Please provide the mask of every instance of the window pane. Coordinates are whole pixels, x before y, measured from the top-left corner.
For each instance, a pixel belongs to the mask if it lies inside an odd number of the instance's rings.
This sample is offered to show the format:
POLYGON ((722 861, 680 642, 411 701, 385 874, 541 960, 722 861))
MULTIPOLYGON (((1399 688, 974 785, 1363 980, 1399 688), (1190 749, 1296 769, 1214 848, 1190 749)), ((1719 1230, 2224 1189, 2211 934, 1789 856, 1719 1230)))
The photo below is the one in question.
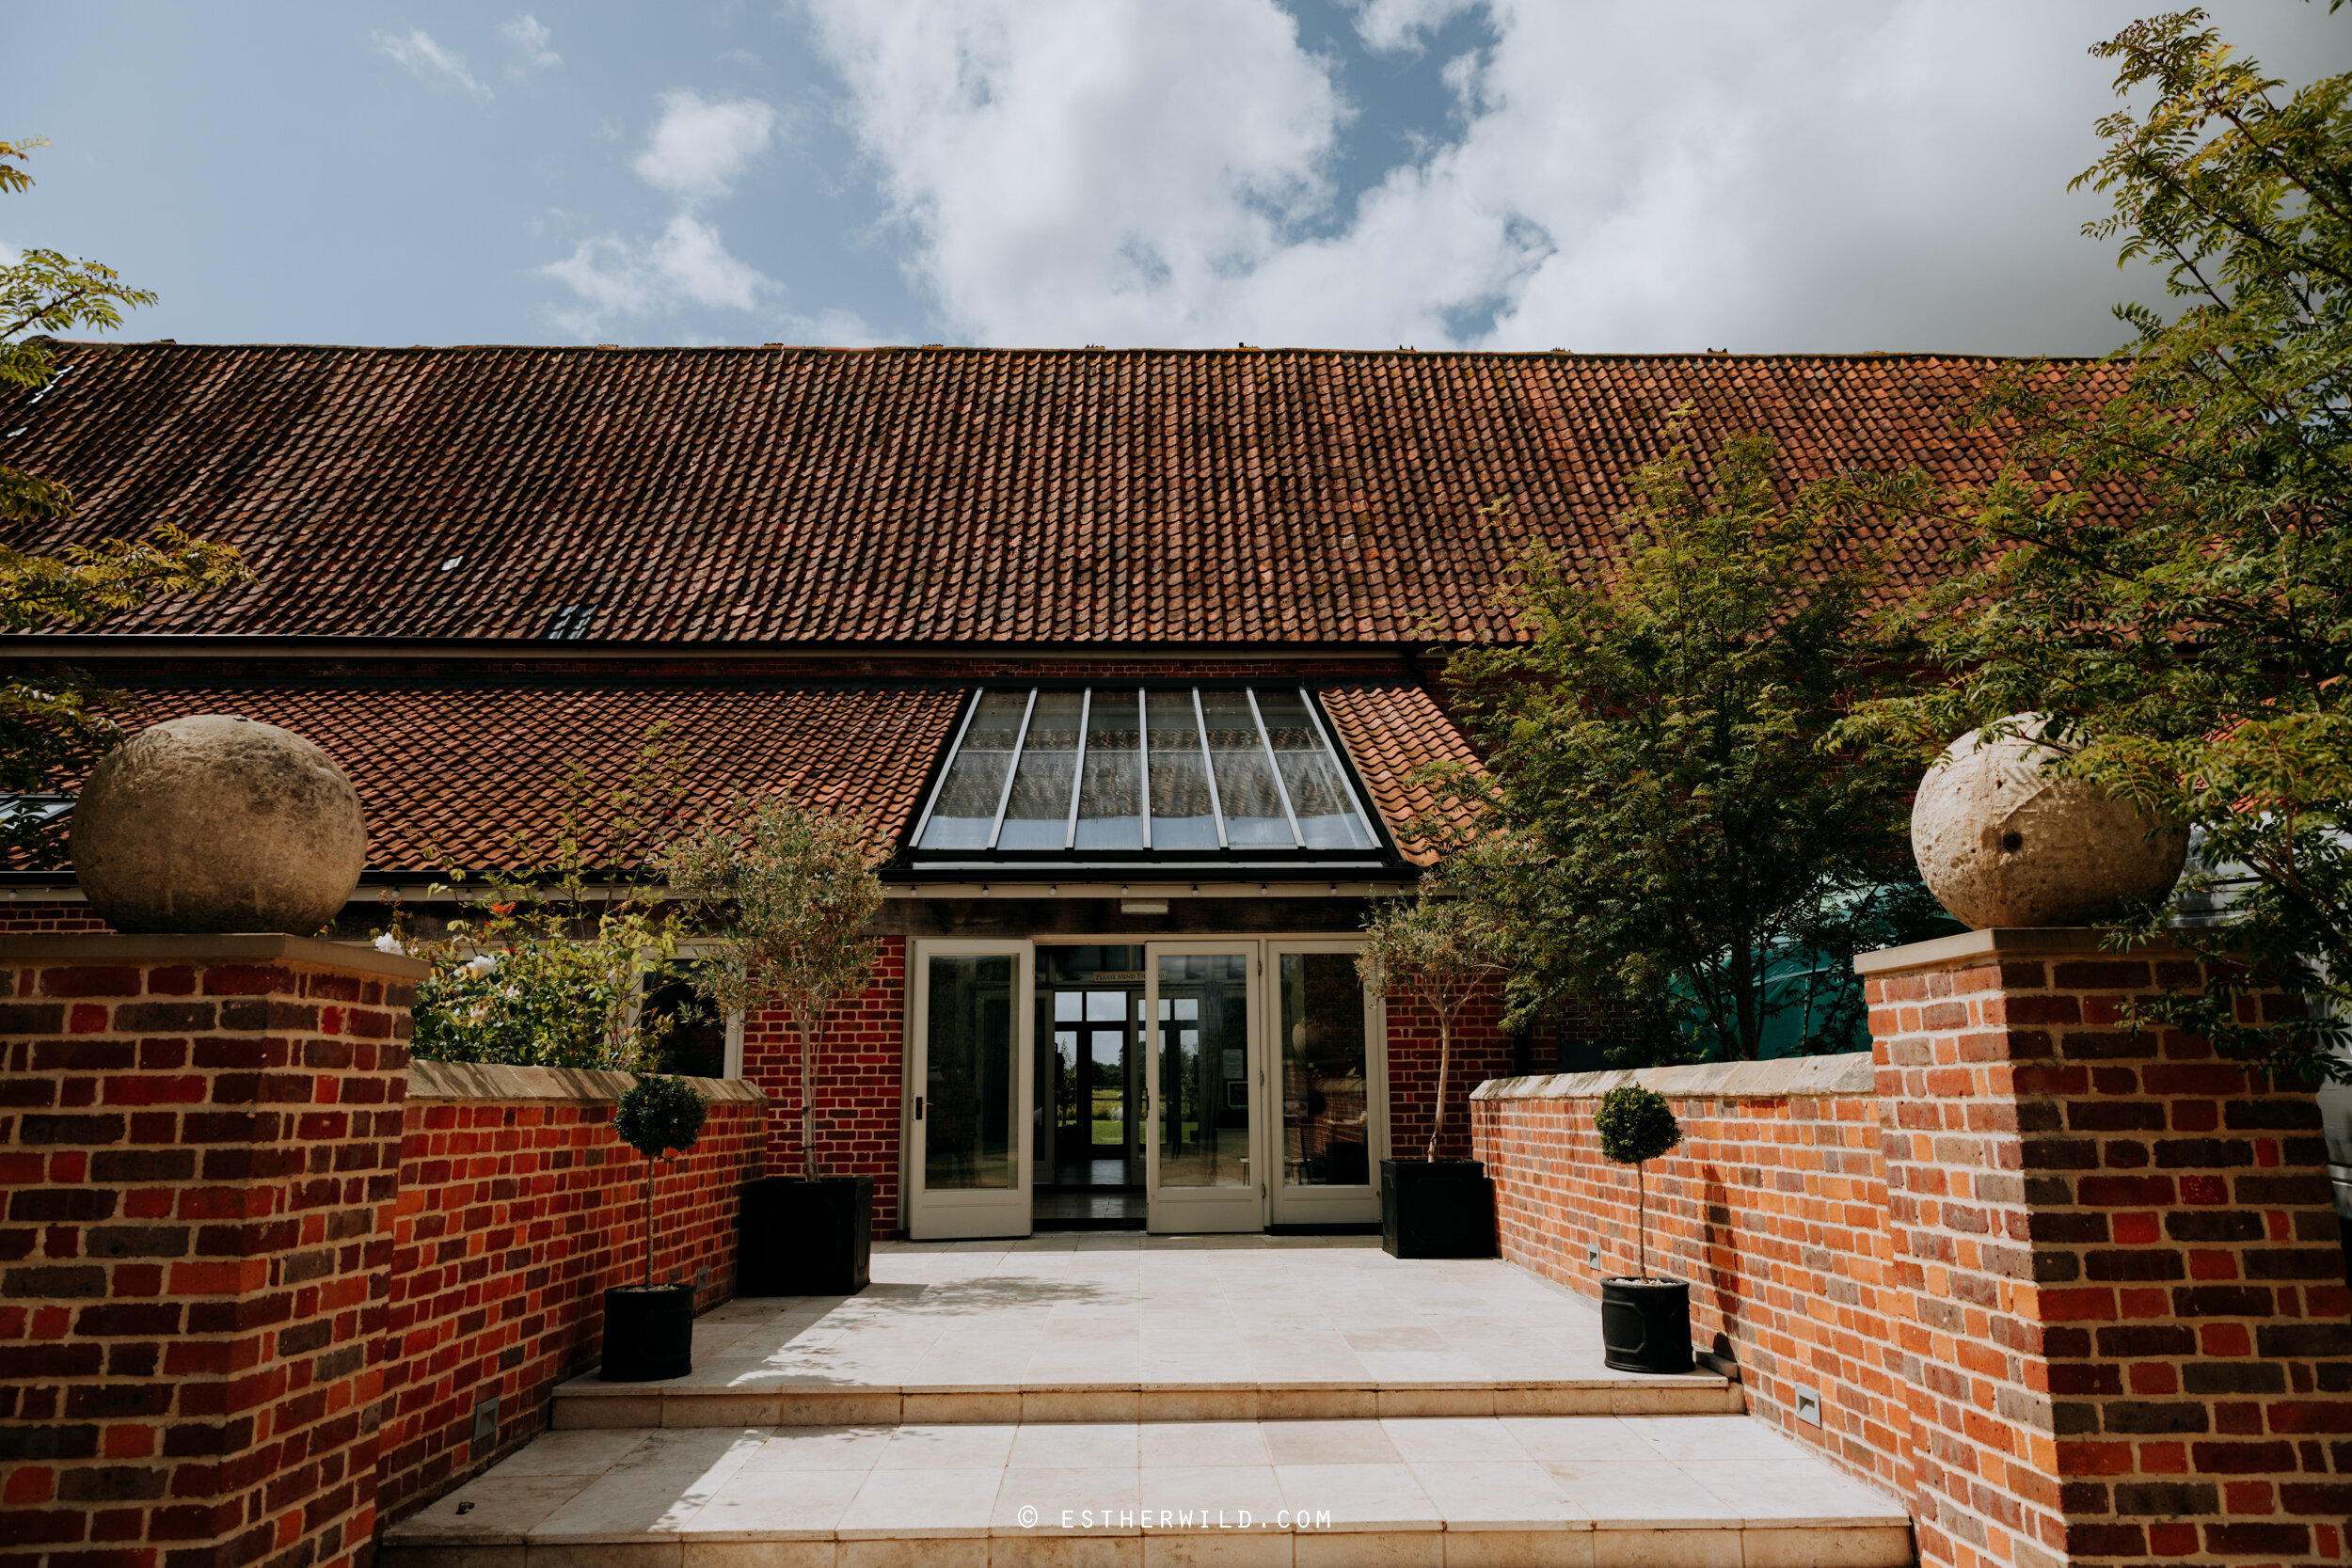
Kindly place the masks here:
POLYGON ((1283 1182, 1291 1186, 1368 1185, 1371 1180, 1367 1136, 1368 1076, 1363 991, 1352 954, 1282 954, 1279 965, 1283 1106, 1283 1182))
POLYGON ((1014 1094, 1019 1080, 1012 1049, 1013 958, 994 955, 935 955, 929 958, 925 1143, 925 1184, 930 1190, 1008 1189, 1017 1186, 1014 1094))
POLYGON ((1082 696, 1081 692, 1040 692, 1032 714, 997 846, 1004 849, 1061 849, 1065 845, 1073 779, 1082 696))
POLYGON ((982 698, 950 766, 919 847, 926 849, 986 848, 1027 701, 1026 692, 992 692, 982 698))
POLYGON ((1273 771, 1245 693, 1237 691, 1201 691, 1200 697, 1229 841, 1232 847, 1292 847, 1295 844, 1275 782, 1273 771))
POLYGON ((1315 848, 1375 848, 1375 841, 1351 802, 1338 763, 1319 736, 1302 698, 1295 691, 1261 689, 1255 695, 1307 847, 1315 848))
POLYGON ((1163 1187, 1234 1187, 1251 1184, 1248 1152, 1248 1082, 1247 1054, 1248 959, 1242 955, 1163 955, 1158 962, 1161 1097, 1158 1134, 1161 1142, 1160 1182, 1163 1187))
POLYGON ((1148 696, 1152 809, 1152 847, 1154 850, 1219 848, 1190 692, 1184 691, 1154 691, 1148 696))
POLYGON ((1095 689, 1089 714, 1076 845, 1079 849, 1140 849, 1142 846, 1138 746, 1137 696, 1133 690, 1095 689))

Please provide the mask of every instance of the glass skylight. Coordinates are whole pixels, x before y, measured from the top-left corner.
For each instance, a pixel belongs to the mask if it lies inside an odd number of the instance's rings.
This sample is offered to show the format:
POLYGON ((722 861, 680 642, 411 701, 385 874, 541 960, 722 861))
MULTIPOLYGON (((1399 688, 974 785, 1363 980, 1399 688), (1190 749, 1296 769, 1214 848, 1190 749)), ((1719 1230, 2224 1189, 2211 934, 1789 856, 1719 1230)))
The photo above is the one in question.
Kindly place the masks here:
POLYGON ((1097 687, 1079 689, 986 690, 974 694, 914 835, 915 849, 1000 852, 1078 851, 1185 852, 1377 849, 1378 840, 1305 689, 1097 687))

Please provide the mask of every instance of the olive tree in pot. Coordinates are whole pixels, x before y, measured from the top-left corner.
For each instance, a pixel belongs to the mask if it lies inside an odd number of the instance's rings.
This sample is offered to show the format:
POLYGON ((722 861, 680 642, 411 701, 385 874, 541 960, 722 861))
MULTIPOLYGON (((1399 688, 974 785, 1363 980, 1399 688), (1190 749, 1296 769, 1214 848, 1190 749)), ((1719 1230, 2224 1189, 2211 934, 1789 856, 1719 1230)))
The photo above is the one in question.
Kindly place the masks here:
POLYGON ((726 943, 710 983, 720 1006, 751 1022, 757 1014, 782 1014, 799 1047, 802 1169, 799 1177, 771 1176, 747 1183, 743 1192, 737 1291, 740 1295, 851 1295, 868 1284, 874 1178, 828 1175, 818 1165, 814 1098, 817 1042, 835 1005, 867 989, 879 946, 863 929, 883 901, 882 884, 867 867, 862 821, 803 807, 781 792, 734 800, 728 820, 709 821, 668 847, 659 860, 673 893, 695 923, 726 943))
POLYGON ((1470 900, 1438 895, 1425 881, 1414 899, 1387 905, 1368 919, 1357 965, 1364 985, 1378 997, 1403 990, 1433 1012, 1439 1036, 1438 1070, 1429 1139, 1420 1160, 1386 1158, 1381 1163, 1383 1246, 1399 1258, 1488 1258, 1497 1255, 1494 1184, 1475 1159, 1438 1159, 1438 1150, 1448 1107, 1453 1041, 1463 1008, 1502 974, 1495 927, 1483 907, 1470 900))
POLYGON ((644 1186, 646 1221, 644 1284, 606 1290, 602 1376, 605 1381, 637 1383, 682 1376, 691 1371, 694 1287, 689 1281, 657 1282, 655 1271, 655 1162, 691 1150, 698 1137, 708 1109, 703 1097, 683 1077, 641 1077, 622 1097, 613 1128, 620 1138, 646 1158, 644 1186))
POLYGON ((1637 1275, 1603 1278, 1601 1309, 1606 1366, 1618 1370, 1666 1373, 1691 1372, 1692 1366, 1688 1282, 1648 1275, 1646 1261, 1645 1164, 1679 1145, 1683 1133, 1665 1098, 1635 1084, 1609 1090, 1599 1101, 1594 1117, 1603 1154, 1609 1161, 1635 1167, 1637 1198, 1637 1275))

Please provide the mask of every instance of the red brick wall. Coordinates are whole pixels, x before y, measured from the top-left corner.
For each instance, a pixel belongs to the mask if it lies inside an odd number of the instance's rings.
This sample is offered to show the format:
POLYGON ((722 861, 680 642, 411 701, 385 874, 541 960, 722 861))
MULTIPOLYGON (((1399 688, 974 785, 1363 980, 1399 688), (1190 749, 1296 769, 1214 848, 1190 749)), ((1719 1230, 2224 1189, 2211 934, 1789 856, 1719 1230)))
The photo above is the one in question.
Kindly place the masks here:
POLYGON ((104 932, 108 929, 107 923, 84 902, 0 902, 0 934, 9 934, 104 932))
MULTIPOLYGON (((1406 990, 1392 990, 1385 1000, 1387 1072, 1390 1111, 1390 1156, 1422 1159, 1429 1138, 1438 1088, 1439 1034, 1436 1013, 1406 990)), ((1499 987, 1468 1004, 1454 1024, 1445 1113, 1438 1147, 1440 1158, 1462 1158, 1473 1154, 1470 1097, 1483 1081, 1513 1072, 1512 1041, 1501 1033, 1502 1001, 1499 987)))
POLYGON ((1890 969, 1947 946, 1933 942, 1865 959, 1886 1132, 1895 1327, 1915 1375, 1916 1517, 1923 1562, 1945 1563, 2201 1561, 2343 1561, 2352 1495, 2352 1313, 2314 1097, 2218 1059, 2201 1040, 2118 1022, 2127 998, 2201 982, 2197 965, 2178 956, 2120 959, 2051 940, 2096 932, 2023 932, 1949 940, 1965 952, 1890 969))
MULTIPOLYGON (((906 985, 907 939, 900 935, 877 938, 882 949, 874 981, 865 993, 835 1007, 818 1039, 815 1069, 816 1148, 819 1174, 871 1176, 874 1180, 872 1233, 884 1238, 904 1225, 898 1212, 906 985)), ((803 1169, 799 1037, 783 1014, 762 1012, 748 1019, 744 1029, 742 1075, 769 1096, 768 1160, 771 1172, 797 1176, 803 1169)))
MULTIPOLYGON (((1639 1077, 1667 1096, 1685 1134, 1681 1146, 1645 1167, 1649 1271, 1691 1280, 1693 1338, 1702 1348, 1723 1335, 1740 1369, 1750 1410, 1856 1473, 1897 1490, 1907 1484, 1908 1421, 1889 1326, 1885 1185, 1879 1147, 1882 1131, 1867 1057, 1859 1055, 1657 1070, 1639 1077), (1821 1424, 1797 1420, 1795 1388, 1820 1395, 1821 1424)), ((1633 1172, 1603 1159, 1592 1120, 1599 1093, 1635 1075, 1612 1072, 1491 1083, 1474 1103, 1477 1154, 1496 1182, 1502 1256, 1596 1298, 1601 1277, 1636 1273, 1636 1192, 1633 1172), (1573 1097, 1524 1097, 1573 1088, 1573 1097)))
MULTIPOLYGON (((617 1100, 631 1081, 627 1074, 418 1063, 405 1109, 383 1383, 387 1409, 379 1466, 379 1510, 388 1522, 417 1508, 545 1428, 554 1383, 594 1368, 600 1356, 601 1291, 644 1279, 644 1160, 611 1131, 617 1100), (497 1436, 478 1446, 471 1441, 476 1403, 497 1398, 497 1436)), ((765 1107, 739 1084, 699 1083, 711 1103, 703 1133, 687 1157, 661 1164, 656 1180, 656 1276, 698 1281, 697 1311, 732 1296, 739 1184, 762 1173, 765 1107)))
POLYGON ((164 1563, 342 1565, 365 1562, 375 1520, 373 1472, 386 1307, 412 966, 289 938, 17 937, 0 942, 0 1558, 12 1563, 146 1568, 164 1563))

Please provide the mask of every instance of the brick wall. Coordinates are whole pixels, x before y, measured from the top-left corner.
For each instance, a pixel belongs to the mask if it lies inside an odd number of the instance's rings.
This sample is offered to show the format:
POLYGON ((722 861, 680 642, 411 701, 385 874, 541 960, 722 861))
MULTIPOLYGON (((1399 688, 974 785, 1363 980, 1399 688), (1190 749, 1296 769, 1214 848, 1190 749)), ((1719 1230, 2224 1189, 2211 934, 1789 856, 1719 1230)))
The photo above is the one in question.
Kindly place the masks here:
POLYGON ((2118 1022, 2127 998, 2201 981, 2196 964, 2174 953, 2121 959, 2093 951, 2096 932, 1983 932, 1864 958, 1886 1135, 1894 1324, 1915 1373, 1915 1512, 1925 1562, 2343 1561, 2352 1497, 2352 1311, 2313 1094, 2219 1060, 2201 1040, 2118 1022))
POLYGON ((0 901, 0 934, 76 933, 107 931, 109 926, 87 903, 76 901, 0 901))
POLYGON ((1643 1082, 1668 1098, 1685 1136, 1678 1148, 1645 1167, 1649 1271, 1691 1280, 1693 1338, 1704 1349, 1722 1336, 1740 1370, 1750 1411, 1860 1475, 1899 1491, 1907 1482, 1907 1416, 1888 1325, 1886 1199, 1871 1058, 1854 1055, 1500 1080, 1481 1085, 1472 1104, 1477 1153, 1496 1181, 1502 1255, 1592 1297, 1605 1276, 1637 1273, 1635 1176, 1602 1158, 1592 1118, 1599 1095, 1623 1083, 1643 1082), (1796 1389, 1819 1395, 1820 1423, 1798 1419, 1796 1389))
MULTIPOLYGON (((1436 1013, 1406 990, 1396 989, 1385 1000, 1387 1073, 1390 1112, 1391 1157, 1421 1159, 1429 1139, 1438 1086, 1439 1037, 1436 1013)), ((1501 1033, 1502 1001, 1499 986, 1468 1004, 1454 1024, 1445 1113, 1438 1141, 1438 1155, 1445 1158, 1470 1157, 1472 1152, 1471 1092, 1485 1080, 1509 1075, 1514 1069, 1514 1042, 1501 1033)))
POLYGON ((363 1563, 375 1520, 372 1470, 389 1272, 409 990, 423 966, 291 937, 11 937, 0 946, 0 1558, 112 1568, 363 1563))
MULTIPOLYGON (((907 938, 894 935, 878 938, 881 951, 874 980, 866 992, 836 1006, 818 1040, 815 1073, 817 1165, 820 1175, 866 1175, 874 1178, 872 1232, 885 1238, 904 1226, 899 1211, 901 1102, 905 1037, 907 938)), ((799 1037, 782 1013, 761 1013, 745 1021, 741 1074, 768 1096, 768 1160, 771 1172, 798 1177, 803 1168, 799 1037)))
MULTIPOLYGON (((600 1355, 601 1291, 644 1278, 644 1160, 611 1130, 618 1099, 633 1080, 620 1073, 419 1062, 412 1069, 404 1117, 383 1384, 386 1409, 379 1462, 379 1511, 387 1523, 422 1505, 545 1428, 553 1384, 595 1367, 600 1355), (473 1442, 476 1406, 497 1400, 494 1435, 473 1442)), ((711 1105, 701 1138, 686 1157, 660 1164, 656 1182, 656 1276, 698 1281, 698 1312, 733 1295, 739 1184, 761 1174, 766 1105, 742 1081, 694 1081, 711 1105)))

